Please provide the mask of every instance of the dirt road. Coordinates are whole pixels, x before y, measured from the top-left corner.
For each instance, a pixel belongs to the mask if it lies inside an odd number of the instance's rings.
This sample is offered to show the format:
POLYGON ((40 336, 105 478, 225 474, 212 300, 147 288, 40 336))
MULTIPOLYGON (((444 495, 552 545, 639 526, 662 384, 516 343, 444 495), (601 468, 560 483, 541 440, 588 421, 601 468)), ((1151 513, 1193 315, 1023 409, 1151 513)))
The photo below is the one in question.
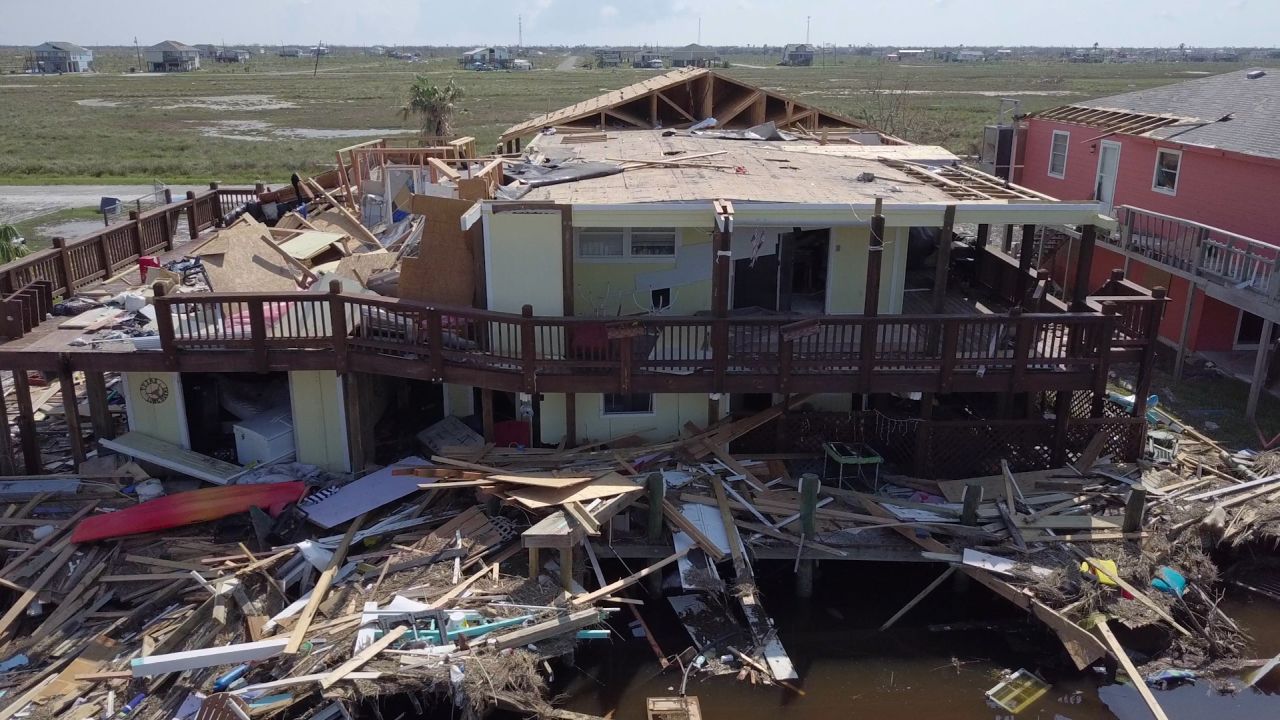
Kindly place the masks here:
POLYGON ((571 55, 559 64, 556 68, 557 71, 573 71, 579 69, 580 56, 571 55))
MULTIPOLYGON (((107 196, 127 200, 134 199, 154 191, 150 185, 34 185, 30 186, 0 186, 0 223, 11 223, 69 208, 97 206, 103 196, 107 196)), ((192 187, 170 187, 175 198, 182 198, 188 190, 199 189, 192 187)))

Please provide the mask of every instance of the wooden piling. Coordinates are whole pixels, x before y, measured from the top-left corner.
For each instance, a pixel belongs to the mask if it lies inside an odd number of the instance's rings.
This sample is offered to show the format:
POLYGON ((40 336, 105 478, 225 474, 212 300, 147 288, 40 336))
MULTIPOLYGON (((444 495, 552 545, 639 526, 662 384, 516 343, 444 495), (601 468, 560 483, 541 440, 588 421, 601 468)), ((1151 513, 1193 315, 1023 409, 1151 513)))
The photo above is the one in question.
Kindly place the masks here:
POLYGON ((961 520, 962 524, 969 526, 976 526, 978 523, 978 508, 983 498, 983 488, 980 484, 974 483, 970 483, 965 485, 962 498, 962 503, 961 520))
POLYGON ((1141 531, 1143 516, 1144 518, 1147 490, 1143 484, 1139 483, 1132 486, 1125 505, 1122 529, 1125 533, 1141 531))

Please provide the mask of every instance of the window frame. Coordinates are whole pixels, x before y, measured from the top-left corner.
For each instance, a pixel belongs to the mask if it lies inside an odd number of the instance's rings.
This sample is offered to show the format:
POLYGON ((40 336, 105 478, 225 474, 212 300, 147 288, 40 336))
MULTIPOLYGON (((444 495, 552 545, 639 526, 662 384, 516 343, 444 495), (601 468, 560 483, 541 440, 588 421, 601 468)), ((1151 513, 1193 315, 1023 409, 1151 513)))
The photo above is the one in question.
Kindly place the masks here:
POLYGON ((574 253, 575 261, 589 263, 619 263, 624 262, 657 263, 675 262, 679 256, 681 244, 681 227, 629 227, 623 228, 601 227, 580 227, 574 229, 574 253), (601 256, 582 255, 582 233, 592 231, 621 231, 623 236, 622 241, 622 255, 601 256), (633 234, 637 231, 645 234, 670 233, 673 239, 672 252, 668 255, 646 254, 635 254, 633 250, 633 234))
POLYGON ((1156 152, 1151 189, 1155 192, 1171 196, 1176 196, 1178 186, 1181 174, 1181 162, 1183 154, 1181 149, 1158 147, 1156 152), (1164 154, 1173 155, 1177 157, 1177 167, 1173 172, 1173 186, 1170 188, 1161 187, 1158 183, 1161 171, 1161 159, 1164 154))
POLYGON ((601 417, 620 417, 651 416, 656 414, 656 402, 654 393, 601 393, 601 417), (609 412, 607 398, 611 396, 639 396, 643 395, 649 397, 648 410, 613 412, 609 412))
POLYGON ((1069 153, 1070 132, 1063 130, 1053 130, 1052 133, 1048 164, 1046 170, 1049 177, 1060 179, 1065 179, 1066 172, 1069 153), (1063 158, 1062 169, 1060 173, 1053 172, 1053 164, 1056 142, 1059 136, 1065 137, 1062 154, 1063 158))

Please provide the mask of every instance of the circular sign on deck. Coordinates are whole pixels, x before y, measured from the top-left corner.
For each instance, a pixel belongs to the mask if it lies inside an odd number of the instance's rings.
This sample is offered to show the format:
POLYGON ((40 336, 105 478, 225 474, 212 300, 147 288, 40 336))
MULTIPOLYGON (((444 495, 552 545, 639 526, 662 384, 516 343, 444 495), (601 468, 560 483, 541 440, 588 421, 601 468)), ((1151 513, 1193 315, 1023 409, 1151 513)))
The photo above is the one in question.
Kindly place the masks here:
POLYGON ((139 390, 142 398, 147 402, 151 404, 161 404, 165 402, 169 395, 169 387, 161 378, 155 377, 150 377, 143 380, 139 386, 139 390))

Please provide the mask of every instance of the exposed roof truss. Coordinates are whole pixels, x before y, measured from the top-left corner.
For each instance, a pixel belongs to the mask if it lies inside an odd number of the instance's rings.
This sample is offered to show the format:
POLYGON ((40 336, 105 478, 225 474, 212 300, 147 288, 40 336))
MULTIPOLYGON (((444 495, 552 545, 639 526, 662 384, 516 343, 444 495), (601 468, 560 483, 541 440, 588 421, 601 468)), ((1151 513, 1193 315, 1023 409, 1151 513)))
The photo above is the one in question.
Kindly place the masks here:
POLYGON ((852 119, 832 114, 760 88, 754 87, 703 68, 682 68, 575 104, 510 127, 500 138, 501 142, 532 135, 546 127, 647 129, 686 126, 712 116, 721 128, 747 128, 772 120, 778 127, 812 132, 826 130, 875 130, 852 119))
POLYGON ((1110 133, 1140 135, 1164 127, 1180 123, 1195 122, 1194 119, 1163 115, 1155 115, 1072 105, 1067 105, 1049 109, 1032 115, 1041 119, 1084 125, 1101 129, 1110 133))

